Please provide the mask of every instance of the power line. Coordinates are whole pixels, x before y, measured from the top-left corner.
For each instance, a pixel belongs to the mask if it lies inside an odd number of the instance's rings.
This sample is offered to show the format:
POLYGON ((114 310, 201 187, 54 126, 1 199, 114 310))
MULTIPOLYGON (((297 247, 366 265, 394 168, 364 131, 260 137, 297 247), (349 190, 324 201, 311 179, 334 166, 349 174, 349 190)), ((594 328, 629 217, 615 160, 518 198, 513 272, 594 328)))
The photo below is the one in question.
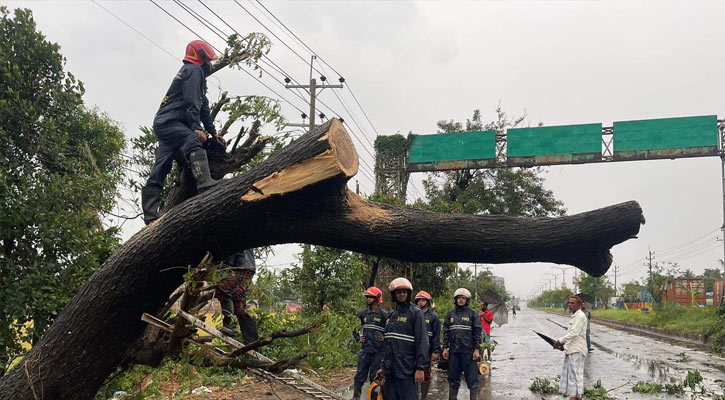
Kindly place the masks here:
MULTIPOLYGON (((283 43, 286 47, 305 63, 308 61, 293 49, 284 41, 280 38, 271 30, 255 16, 248 10, 236 0, 233 1, 248 14, 257 22, 265 28, 271 34, 278 40, 283 43)), ((311 65, 312 69, 319 73, 322 73, 315 68, 311 65)))
MULTIPOLYGON (((241 34, 229 23, 200 0, 201 4, 208 10, 213 14, 224 24, 241 37, 241 34)), ((288 74, 272 60, 268 57, 264 56, 276 67, 277 70, 287 77, 291 76, 288 74)), ((365 146, 365 142, 360 139, 354 132, 355 131, 350 130, 350 132, 363 146, 368 153, 370 153, 365 146)), ((320 103, 324 106, 331 112, 337 115, 340 115, 338 113, 328 106, 324 102, 320 101, 320 103)), ((372 174, 373 169, 361 158, 361 165, 368 168, 372 174)), ((364 169, 360 169, 361 173, 370 179, 374 182, 374 179, 368 175, 364 169)), ((279 83, 281 84, 283 83, 272 74, 268 72, 266 73, 279 83)), ((305 100, 299 93, 292 92, 304 101, 307 102, 306 98, 305 100)), ((271 91, 281 97, 279 94, 269 87, 270 86, 264 85, 271 91)), ((296 109, 302 113, 304 113, 301 109, 293 105, 296 109)), ((275 35, 280 41, 282 41, 288 48, 290 47, 275 35)), ((291 78, 292 81, 296 82, 295 78, 291 78)), ((266 28, 269 32, 269 28, 268 28, 262 24, 266 28)), ((240 4, 238 5, 243 8, 245 8, 240 4)), ((256 21, 262 23, 255 18, 256 21)), ((248 13, 250 12, 245 9, 248 13)), ((216 28, 217 29, 221 30, 222 29, 216 28)), ((275 34, 270 31, 270 33, 275 34)), ((245 70, 245 72, 250 73, 245 70)))
POLYGON ((190 28, 188 26, 178 19, 168 11, 162 7, 153 0, 149 0, 149 1, 168 15, 178 23, 184 27, 195 35, 200 38, 206 42, 215 50, 219 53, 221 54, 221 51, 214 46, 208 41, 202 38, 203 37, 190 28))
MULTIPOLYGON (((212 44, 182 22, 172 14, 152 0, 148 0, 155 5, 177 22, 183 26, 192 33, 206 42, 215 50, 221 54, 221 51, 214 46, 212 44)), ((242 68, 243 71, 256 80, 266 88, 292 106, 301 112, 302 110, 263 82, 258 78, 248 71, 246 69, 242 68)), ((207 27, 207 29, 212 29, 207 27)))
POLYGON ((264 6, 265 5, 258 0, 257 1, 258 4, 277 21, 293 36, 311 53, 319 58, 321 62, 322 62, 332 69, 340 78, 343 75, 334 69, 334 68, 315 52, 303 41, 290 29, 281 21, 268 9, 264 6))
POLYGON ((90 1, 105 11, 119 21, 131 29, 151 43, 158 48, 167 54, 175 60, 178 58, 157 43, 132 26, 127 23, 122 19, 115 14, 98 3, 94 0, 90 1))

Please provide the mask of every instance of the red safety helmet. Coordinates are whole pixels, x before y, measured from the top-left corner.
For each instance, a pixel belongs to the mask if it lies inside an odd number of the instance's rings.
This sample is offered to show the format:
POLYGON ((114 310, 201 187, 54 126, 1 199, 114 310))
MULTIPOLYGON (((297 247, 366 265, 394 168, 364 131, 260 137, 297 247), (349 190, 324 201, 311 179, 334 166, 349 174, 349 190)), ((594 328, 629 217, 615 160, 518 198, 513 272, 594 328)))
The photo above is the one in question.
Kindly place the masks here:
POLYGON ((201 65, 205 62, 209 62, 218 58, 215 53, 212 47, 207 43, 201 40, 195 40, 188 43, 186 48, 186 52, 185 56, 183 60, 191 63, 197 65, 201 65))
POLYGON ((416 301, 419 299, 424 299, 428 300, 429 304, 432 302, 432 296, 428 293, 425 291, 422 290, 418 292, 414 299, 416 301))
POLYGON ((366 297, 372 297, 377 299, 378 303, 382 303, 382 292, 379 288, 375 287, 369 287, 369 288, 365 290, 364 295, 366 297))

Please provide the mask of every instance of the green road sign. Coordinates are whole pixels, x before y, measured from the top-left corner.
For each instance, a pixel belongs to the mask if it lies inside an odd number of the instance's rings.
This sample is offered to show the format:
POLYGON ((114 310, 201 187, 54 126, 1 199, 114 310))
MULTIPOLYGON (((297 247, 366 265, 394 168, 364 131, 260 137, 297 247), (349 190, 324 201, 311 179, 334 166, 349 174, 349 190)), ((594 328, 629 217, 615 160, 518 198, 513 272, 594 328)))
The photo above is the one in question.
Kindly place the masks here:
POLYGON ((591 124, 511 129, 507 129, 507 164, 514 165, 547 165, 563 163, 574 163, 593 162, 601 159, 602 145, 602 124, 598 123, 591 124))
POLYGON ((564 164, 575 164, 608 161, 622 161, 710 156, 717 156, 719 135, 717 115, 703 116, 615 122, 612 128, 603 128, 599 123, 576 125, 510 129, 498 137, 501 144, 505 143, 505 153, 496 158, 496 136, 494 131, 456 133, 413 136, 409 151, 408 172, 503 167, 525 167, 564 164))
POLYGON ((409 165, 420 165, 420 170, 481 168, 493 165, 495 158, 495 131, 478 131, 425 135, 414 135, 409 148, 409 165))
POLYGON ((718 145, 718 138, 717 115, 704 116, 672 118, 632 121, 614 122, 613 128, 614 160, 628 160, 706 156, 717 155, 718 145))

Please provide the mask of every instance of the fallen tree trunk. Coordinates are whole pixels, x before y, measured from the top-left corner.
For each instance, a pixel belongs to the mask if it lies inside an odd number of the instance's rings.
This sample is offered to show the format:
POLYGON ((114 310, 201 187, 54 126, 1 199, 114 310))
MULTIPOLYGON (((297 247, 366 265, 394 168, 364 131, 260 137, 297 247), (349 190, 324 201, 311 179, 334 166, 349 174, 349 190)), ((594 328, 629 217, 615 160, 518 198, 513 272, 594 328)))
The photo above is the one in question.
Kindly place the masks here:
POLYGON ((91 399, 109 374, 121 363, 126 351, 143 333, 142 312, 154 313, 163 306, 169 295, 182 281, 183 270, 169 267, 195 265, 209 250, 216 260, 243 249, 283 243, 305 243, 330 246, 409 261, 460 261, 493 263, 549 262, 573 265, 598 277, 607 270, 611 261, 609 248, 636 235, 643 220, 640 207, 634 201, 568 217, 531 219, 455 214, 441 214, 368 202, 346 189, 346 181, 357 172, 358 158, 350 139, 338 120, 332 120, 319 128, 301 137, 248 172, 220 183, 210 190, 171 209, 158 220, 132 237, 93 275, 24 360, 26 368, 17 367, 0 381, 0 399, 31 399, 42 390, 46 399, 91 399))

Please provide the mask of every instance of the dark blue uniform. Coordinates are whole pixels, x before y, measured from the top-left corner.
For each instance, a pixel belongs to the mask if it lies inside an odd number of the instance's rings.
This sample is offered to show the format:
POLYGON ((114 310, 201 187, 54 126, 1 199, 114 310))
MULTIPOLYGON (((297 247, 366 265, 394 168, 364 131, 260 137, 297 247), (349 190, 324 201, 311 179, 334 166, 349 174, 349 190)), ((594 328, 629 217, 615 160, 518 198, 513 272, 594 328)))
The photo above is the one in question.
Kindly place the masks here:
POLYGON ((467 307, 463 307, 455 306, 446 316, 443 324, 444 338, 443 348, 449 348, 449 361, 448 380, 451 387, 456 389, 460 387, 460 377, 463 372, 469 390, 476 390, 479 386, 477 366, 477 362, 472 359, 474 350, 480 348, 480 341, 482 326, 477 314, 475 311, 467 307))
POLYGON ((358 357, 358 366, 357 372, 354 378, 354 385, 361 388, 368 376, 371 382, 374 380, 376 371, 381 368, 381 361, 383 356, 385 324, 387 320, 387 313, 379 307, 374 311, 369 306, 358 313, 358 317, 361 323, 361 333, 364 338, 361 350, 358 357))
POLYGON ((417 386, 414 380, 414 375, 417 370, 425 371, 430 364, 429 341, 424 316, 419 307, 409 303, 396 303, 396 307, 389 313, 385 331, 385 349, 383 361, 383 368, 385 372, 385 380, 386 400, 417 400, 418 393, 417 386))
POLYGON ((217 135, 210 114, 209 103, 206 97, 206 82, 205 75, 201 66, 189 63, 185 63, 178 72, 166 94, 154 119, 153 128, 159 142, 154 166, 146 184, 162 188, 166 177, 171 169, 174 159, 180 156, 188 159, 189 154, 193 151, 202 149, 202 142, 194 131, 202 129, 202 124, 210 134, 217 135))

